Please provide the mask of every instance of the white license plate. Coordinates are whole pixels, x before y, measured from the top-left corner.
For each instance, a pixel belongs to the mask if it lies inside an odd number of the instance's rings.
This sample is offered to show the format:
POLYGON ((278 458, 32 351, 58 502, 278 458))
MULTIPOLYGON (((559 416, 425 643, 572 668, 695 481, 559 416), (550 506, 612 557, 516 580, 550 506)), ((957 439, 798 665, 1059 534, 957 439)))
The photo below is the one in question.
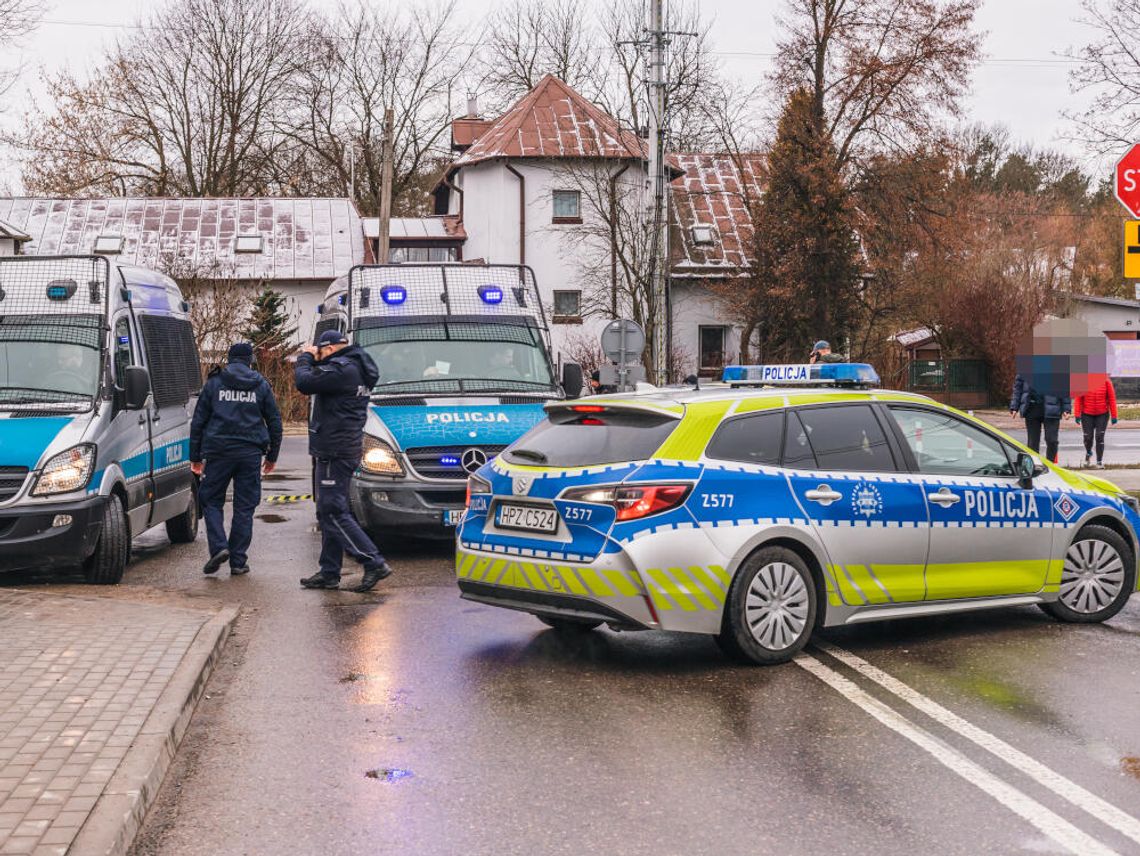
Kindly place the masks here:
POLYGON ((443 512, 443 523, 447 526, 458 526, 462 521, 465 513, 465 509, 450 509, 443 512))
POLYGON ((524 505, 504 503, 497 506, 496 515, 496 527, 548 533, 553 533, 557 531, 559 518, 555 509, 532 505, 524 505))

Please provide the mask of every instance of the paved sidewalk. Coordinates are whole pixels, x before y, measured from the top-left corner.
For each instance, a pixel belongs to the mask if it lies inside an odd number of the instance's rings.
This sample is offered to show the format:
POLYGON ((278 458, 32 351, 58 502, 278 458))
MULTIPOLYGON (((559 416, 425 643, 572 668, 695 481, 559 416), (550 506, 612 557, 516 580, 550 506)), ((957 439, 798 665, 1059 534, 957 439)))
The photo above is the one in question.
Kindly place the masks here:
POLYGON ((148 720, 158 706, 172 722, 162 725, 164 741, 174 721, 188 718, 213 656, 189 667, 200 673, 185 676, 187 653, 206 642, 212 650, 221 641, 198 639, 208 624, 212 635, 223 634, 233 617, 219 626, 214 612, 103 598, 59 595, 39 590, 0 589, 0 850, 0 854, 65 854, 82 830, 86 839, 112 850, 123 848, 124 832, 146 808, 148 777, 166 772, 151 743, 143 739, 155 723, 148 720), (91 814, 112 792, 112 778, 123 779, 122 768, 139 771, 140 782, 126 783, 130 806, 111 804, 109 817, 97 818, 91 814), (90 819, 97 829, 83 829, 90 819))

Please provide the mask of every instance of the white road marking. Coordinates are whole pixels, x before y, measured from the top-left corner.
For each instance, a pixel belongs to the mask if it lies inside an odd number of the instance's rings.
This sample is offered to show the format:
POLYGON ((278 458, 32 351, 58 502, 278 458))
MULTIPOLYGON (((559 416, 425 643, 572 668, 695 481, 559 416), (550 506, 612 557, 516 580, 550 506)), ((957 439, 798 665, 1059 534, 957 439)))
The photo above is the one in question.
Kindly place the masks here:
POLYGON ((1063 798, 1134 841, 1140 844, 1140 820, 1132 816, 988 732, 972 724, 865 660, 830 643, 820 641, 813 644, 860 674, 881 686, 941 724, 983 748, 1063 798))
POLYGON ((1065 848, 1080 856, 1115 856, 1115 851, 1095 839, 1026 794, 1003 781, 863 690, 852 681, 810 655, 800 653, 794 662, 821 680, 878 721, 923 749, 940 763, 989 795, 1065 848))

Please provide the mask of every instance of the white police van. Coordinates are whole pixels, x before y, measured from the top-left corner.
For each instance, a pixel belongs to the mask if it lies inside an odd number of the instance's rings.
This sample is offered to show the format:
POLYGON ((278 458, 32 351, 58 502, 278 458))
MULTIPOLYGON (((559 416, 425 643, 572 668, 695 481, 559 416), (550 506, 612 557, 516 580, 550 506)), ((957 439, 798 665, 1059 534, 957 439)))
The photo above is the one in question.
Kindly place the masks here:
POLYGON ((81 566, 89 583, 118 583, 129 560, 131 537, 161 523, 174 543, 194 541, 198 527, 197 485, 189 466, 189 427, 196 395, 201 386, 198 355, 186 304, 174 281, 156 272, 117 264, 100 256, 19 256, 0 259, 0 571, 81 566))
POLYGON ((344 332, 376 360, 380 373, 366 425, 363 461, 352 485, 351 500, 355 517, 371 532, 390 530, 427 537, 452 537, 466 505, 466 478, 544 418, 544 403, 581 394, 583 382, 580 366, 567 363, 556 377, 548 326, 532 270, 524 265, 443 264, 360 265, 331 285, 319 310, 313 341, 329 328, 344 332))

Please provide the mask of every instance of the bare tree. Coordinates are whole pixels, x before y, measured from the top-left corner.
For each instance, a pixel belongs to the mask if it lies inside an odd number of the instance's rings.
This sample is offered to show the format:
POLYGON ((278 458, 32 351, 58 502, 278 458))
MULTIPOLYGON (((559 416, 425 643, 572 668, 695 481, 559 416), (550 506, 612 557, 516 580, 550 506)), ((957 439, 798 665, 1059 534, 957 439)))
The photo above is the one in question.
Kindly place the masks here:
POLYGON ((1074 125, 1076 137, 1086 143, 1097 154, 1116 152, 1133 144, 1140 126, 1140 59, 1140 0, 1082 0, 1081 8, 1086 12, 1082 22, 1097 32, 1093 41, 1078 50, 1070 50, 1067 55, 1080 63, 1070 74, 1070 82, 1074 91, 1088 94, 1092 98, 1085 110, 1064 114, 1074 125))
MULTIPOLYGON (((39 0, 0 0, 0 52, 7 56, 12 56, 22 40, 36 28, 45 10, 45 4, 39 0)), ((13 66, 6 61, 0 68, 0 95, 11 88, 21 70, 18 64, 13 66)))
POLYGON ((381 187, 383 131, 385 107, 395 108, 393 210, 409 214, 424 213, 430 181, 437 177, 448 154, 444 146, 451 116, 451 98, 456 81, 469 60, 472 49, 458 46, 453 2, 402 12, 377 9, 365 3, 342 8, 335 19, 322 22, 311 32, 302 66, 292 80, 290 95, 292 108, 282 116, 278 130, 313 168, 309 185, 339 195, 356 180, 351 193, 365 214, 378 212, 381 187))
POLYGON ((24 180, 32 192, 82 191, 169 194, 197 196, 254 195, 271 191, 288 178, 281 173, 290 160, 274 125, 285 109, 287 85, 296 68, 310 15, 293 0, 188 0, 151 15, 137 33, 119 42, 108 52, 100 69, 84 84, 64 74, 49 81, 55 111, 29 117, 24 145, 32 152, 24 180))
POLYGON ((780 21, 786 33, 779 43, 773 80, 784 101, 788 94, 804 86, 812 93, 817 126, 833 140, 841 167, 849 163, 863 144, 896 150, 909 148, 929 137, 941 115, 955 116, 979 55, 980 36, 971 29, 979 0, 788 0, 780 21))

